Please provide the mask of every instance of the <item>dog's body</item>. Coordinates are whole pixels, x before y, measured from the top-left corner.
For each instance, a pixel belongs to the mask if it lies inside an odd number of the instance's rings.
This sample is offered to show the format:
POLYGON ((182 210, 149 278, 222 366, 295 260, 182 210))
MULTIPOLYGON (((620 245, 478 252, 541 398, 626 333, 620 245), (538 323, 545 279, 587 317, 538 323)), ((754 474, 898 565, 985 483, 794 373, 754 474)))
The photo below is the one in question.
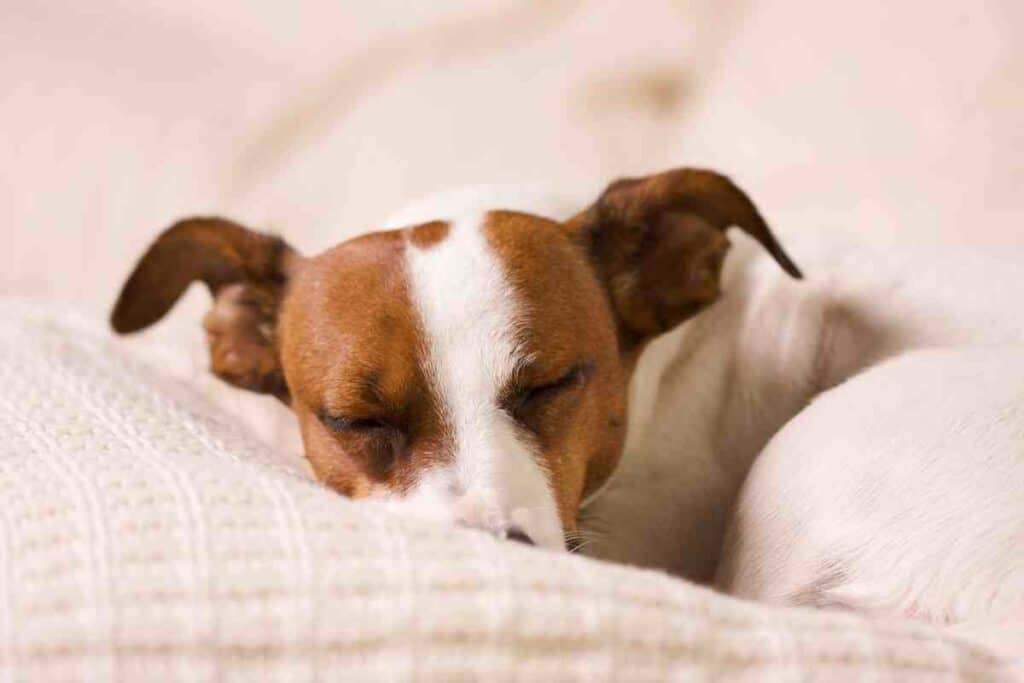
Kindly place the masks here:
MULTIPOLYGON (((298 413, 308 456, 323 481, 350 495, 392 497, 424 514, 559 548, 559 523, 569 537, 582 536, 587 554, 664 569, 704 583, 714 579, 731 510, 752 465, 771 437, 815 397, 881 360, 924 346, 1024 345, 1024 326, 992 292, 1021 292, 1024 279, 1014 268, 959 254, 904 257, 855 249, 820 239, 792 243, 811 280, 790 280, 745 240, 720 276, 726 293, 716 305, 721 259, 727 246, 717 231, 739 223, 792 275, 798 274, 747 199, 728 182, 702 172, 681 171, 613 184, 589 210, 573 215, 582 204, 537 192, 487 189, 448 193, 402 212, 387 222, 398 230, 368 236, 295 266, 297 256, 253 233, 201 221, 173 227, 151 250, 127 284, 113 319, 117 330, 139 329, 166 312, 189 279, 160 291, 160 274, 186 246, 202 245, 205 267, 189 277, 205 280, 218 299, 208 323, 215 373, 244 388, 277 394, 298 413), (355 403, 344 387, 390 395, 404 406, 400 431, 387 420, 333 417, 355 403), (518 403, 503 398, 534 371, 518 403), (351 376, 352 368, 376 368, 370 376, 351 376), (339 342, 335 329, 363 335, 339 342), (350 453, 373 452, 367 466, 350 453), (335 365, 348 367, 349 376, 334 376, 335 365), (536 415, 519 416, 523 404, 536 415)), ((838 558, 827 534, 799 538, 799 554, 787 551, 807 523, 758 524, 786 513, 786 469, 802 467, 773 444, 766 467, 753 469, 727 549, 719 584, 738 593, 787 602, 827 601, 814 588, 837 589, 836 566, 864 587, 858 561, 906 569, 904 583, 933 571, 909 562, 945 541, 941 535, 918 538, 917 556, 855 555, 865 546, 849 542, 838 558)), ((1019 596, 1021 564, 1003 547, 1008 537, 986 532, 997 520, 1024 520, 1024 503, 1001 495, 996 509, 964 523, 977 534, 972 554, 1000 563, 975 591, 948 595, 950 601, 977 596, 977 608, 944 609, 938 592, 926 615, 980 615, 990 595, 1019 596)), ((863 454, 878 477, 907 476, 920 452, 893 446, 891 457, 863 454)), ((819 426, 803 428, 799 418, 785 432, 825 463, 833 456, 819 426)), ((1020 444, 1002 439, 991 451, 1018 477, 1024 466, 1020 444)), ((837 478, 835 497, 815 499, 820 506, 849 506, 858 482, 837 478)), ((892 414, 888 428, 913 440, 930 422, 907 423, 892 414)), ((908 614, 907 602, 871 603, 843 602, 854 607, 908 614)), ((966 517, 969 492, 934 513, 966 517)), ((885 534, 886 516, 881 514, 863 533, 885 534)), ((791 514, 820 516, 821 508, 797 506, 791 514)), ((921 487, 906 487, 909 507, 921 487)))
POLYGON ((718 577, 722 588, 733 594, 763 601, 849 609, 866 613, 917 617, 940 623, 1024 619, 1024 349, 1018 346, 932 349, 907 353, 874 367, 821 396, 776 434, 757 459, 739 498, 718 577))

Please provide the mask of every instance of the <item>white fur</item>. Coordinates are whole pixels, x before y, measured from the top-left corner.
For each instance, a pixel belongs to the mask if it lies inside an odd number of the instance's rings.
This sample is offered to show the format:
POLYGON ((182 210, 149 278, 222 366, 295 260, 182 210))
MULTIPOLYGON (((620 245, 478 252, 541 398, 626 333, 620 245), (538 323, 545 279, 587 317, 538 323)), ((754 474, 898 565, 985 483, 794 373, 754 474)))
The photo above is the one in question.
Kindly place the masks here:
POLYGON ((481 229, 486 215, 474 214, 450 220, 448 237, 425 250, 408 243, 407 264, 413 300, 426 335, 428 374, 455 439, 454 465, 425 476, 412 498, 451 508, 453 518, 460 523, 501 534, 517 526, 540 546, 564 548, 563 534, 552 491, 533 446, 498 403, 500 393, 524 359, 515 339, 519 316, 513 292, 481 229))
MULTIPOLYGON (((833 237, 783 240, 810 277, 801 283, 789 280, 747 240, 733 233, 739 252, 730 257, 723 300, 644 353, 633 391, 648 387, 644 400, 633 402, 643 414, 631 415, 628 447, 606 493, 586 510, 608 531, 587 549, 596 555, 666 569, 697 580, 709 580, 717 568, 723 535, 737 493, 764 444, 818 393, 880 361, 920 347, 1010 344, 1024 355, 1024 315, 1003 293, 1024 291, 1024 279, 1014 255, 983 255, 921 247, 896 255, 853 246, 833 237)), ((1005 560, 988 578, 1019 582, 1022 568, 999 549, 1005 539, 990 530, 1007 516, 1024 517, 1024 501, 994 517, 980 498, 946 496, 945 514, 961 516, 973 526, 973 552, 1005 560)), ((805 464, 797 458, 786 460, 792 472, 780 474, 760 488, 776 492, 764 495, 757 514, 747 516, 741 534, 778 553, 775 562, 784 562, 790 539, 765 521, 785 509, 787 492, 777 488, 805 464)), ((873 461, 880 477, 907 477, 906 462, 920 456, 920 451, 899 452, 893 443, 884 457, 873 461)), ((828 467, 840 467, 845 451, 816 431, 803 449, 828 467)), ((976 614, 990 605, 981 590, 946 595, 955 614, 976 614)), ((831 497, 822 500, 822 505, 845 506, 856 494, 853 480, 829 479, 831 497)), ((908 442, 926 441, 928 427, 890 415, 890 432, 903 434, 908 442)), ((794 569, 809 584, 831 570, 821 564, 794 569)), ((770 595, 776 592, 771 573, 752 571, 766 582, 750 594, 770 595)), ((906 584, 929 569, 903 564, 906 574, 888 579, 906 584)), ((944 544, 943 537, 917 537, 923 555, 944 544)), ((904 493, 910 506, 930 504, 908 484, 904 493)), ((759 562, 762 555, 747 553, 725 563, 759 562)), ((871 557, 878 566, 896 567, 896 558, 871 557)), ((1008 463, 1017 444, 1006 440, 1001 445, 1008 463)), ((900 602, 885 606, 891 614, 908 614, 900 602)), ((1014 590, 1010 584, 988 584, 989 591, 1014 590)), ((882 521, 867 541, 887 532, 882 521)), ((942 405, 922 406, 941 413, 942 405)))
POLYGON ((843 607, 869 613, 922 617, 939 623, 1024 617, 1024 347, 913 351, 878 365, 819 397, 776 435, 758 457, 740 497, 722 577, 731 593, 765 601, 843 607))
POLYGON ((756 260, 758 248, 742 237, 734 236, 735 252, 727 261, 723 299, 697 317, 651 343, 640 358, 632 382, 627 440, 621 462, 603 494, 586 507, 584 520, 594 519, 600 533, 586 552, 601 558, 653 567, 706 583, 712 580, 718 560, 718 552, 733 499, 759 447, 806 402, 820 325, 822 293, 815 286, 804 287, 777 273, 777 264, 756 260))

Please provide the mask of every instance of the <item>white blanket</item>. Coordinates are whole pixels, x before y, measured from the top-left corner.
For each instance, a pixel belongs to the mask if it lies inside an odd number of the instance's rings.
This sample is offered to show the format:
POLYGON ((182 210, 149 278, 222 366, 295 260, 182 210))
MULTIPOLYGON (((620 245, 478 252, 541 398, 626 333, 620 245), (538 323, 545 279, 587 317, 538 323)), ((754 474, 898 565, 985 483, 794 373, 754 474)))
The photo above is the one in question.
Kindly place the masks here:
POLYGON ((474 532, 432 526, 338 496, 309 479, 302 463, 275 455, 190 387, 141 361, 96 325, 67 314, 10 303, 0 305, 0 652, 0 680, 445 680, 681 680, 714 676, 729 679, 997 680, 1024 676, 1024 661, 1008 661, 924 625, 866 620, 845 614, 769 608, 733 600, 660 574, 504 543, 474 532))

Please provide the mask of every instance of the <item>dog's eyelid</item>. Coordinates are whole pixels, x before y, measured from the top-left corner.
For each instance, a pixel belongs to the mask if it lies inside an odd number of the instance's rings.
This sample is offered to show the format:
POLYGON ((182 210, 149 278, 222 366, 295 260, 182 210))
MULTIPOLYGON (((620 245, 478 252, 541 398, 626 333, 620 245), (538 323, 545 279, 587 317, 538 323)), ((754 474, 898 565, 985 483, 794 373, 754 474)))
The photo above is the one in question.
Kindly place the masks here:
POLYGON ((554 372, 544 370, 540 363, 529 365, 520 372, 517 377, 521 384, 520 390, 527 390, 533 388, 541 388, 558 384, 578 377, 590 372, 594 366, 591 361, 582 360, 574 363, 560 364, 563 370, 554 372), (525 378, 532 377, 533 381, 525 378))
POLYGON ((568 370, 552 382, 535 388, 539 389, 556 388, 570 385, 583 378, 585 373, 585 367, 583 363, 579 363, 574 365, 568 370))
POLYGON ((514 401, 514 407, 518 410, 546 396, 552 396, 564 390, 583 382, 593 370, 593 362, 581 362, 575 364, 553 381, 535 385, 522 387, 515 392, 514 401))
POLYGON ((348 431, 368 431, 382 429, 388 429, 392 427, 390 423, 384 419, 372 417, 351 417, 332 414, 323 412, 319 414, 319 418, 323 424, 333 431, 341 432, 348 431))

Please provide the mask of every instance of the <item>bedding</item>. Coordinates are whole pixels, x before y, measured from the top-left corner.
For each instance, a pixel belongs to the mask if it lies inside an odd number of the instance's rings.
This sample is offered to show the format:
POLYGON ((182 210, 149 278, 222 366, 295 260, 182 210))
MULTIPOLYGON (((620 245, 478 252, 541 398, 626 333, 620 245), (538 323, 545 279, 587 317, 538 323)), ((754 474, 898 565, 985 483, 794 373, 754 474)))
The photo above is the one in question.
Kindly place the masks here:
POLYGON ((70 310, 9 302, 0 304, 0 640, 0 680, 495 680, 677 680, 715 676, 727 680, 1008 680, 1024 676, 1024 661, 1005 658, 931 627, 905 622, 865 620, 848 614, 776 608, 744 603, 660 574, 497 541, 485 534, 428 525, 370 503, 349 501, 314 482, 300 459, 270 449, 197 389, 166 371, 176 360, 113 339, 100 323, 70 310))

